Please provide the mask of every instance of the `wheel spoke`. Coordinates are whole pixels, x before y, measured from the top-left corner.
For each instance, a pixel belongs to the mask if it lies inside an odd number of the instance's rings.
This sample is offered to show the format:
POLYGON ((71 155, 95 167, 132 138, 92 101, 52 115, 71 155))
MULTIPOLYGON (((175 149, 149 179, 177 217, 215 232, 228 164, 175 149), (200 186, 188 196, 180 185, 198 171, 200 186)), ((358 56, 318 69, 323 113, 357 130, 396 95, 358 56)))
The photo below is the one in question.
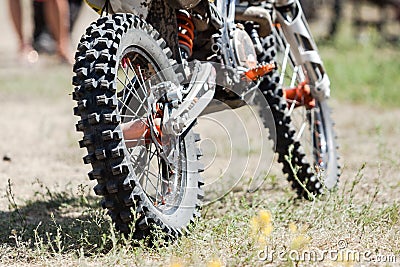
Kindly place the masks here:
MULTIPOLYGON (((296 66, 293 72, 293 74, 291 78, 291 82, 290 83, 289 88, 293 88, 295 85, 295 81, 296 83, 298 68, 299 70, 298 66, 296 66)), ((295 106, 297 98, 296 100, 295 98, 293 102, 292 100, 289 110, 288 114, 290 117, 292 113, 296 105, 295 106)))
MULTIPOLYGON (((144 101, 140 100, 139 96, 127 86, 125 84, 124 87, 124 95, 125 95, 125 90, 128 90, 129 92, 128 96, 125 96, 127 98, 121 98, 123 99, 118 101, 124 104, 124 101, 127 99, 128 99, 129 94, 131 94, 137 99, 140 104, 140 105, 136 112, 134 112, 131 108, 130 110, 132 113, 137 114, 138 111, 140 111, 141 107, 145 107, 145 109, 146 111, 146 106, 145 106, 144 101)), ((120 81, 122 84, 122 81, 118 78, 117 77, 118 81, 120 81)), ((129 107, 126 104, 124 105, 127 107, 129 107)))
MULTIPOLYGON (((139 95, 134 91, 130 90, 129 87, 118 78, 118 79, 124 86, 125 87, 124 90, 127 89, 132 93, 141 104, 144 104, 145 102, 145 101, 141 99, 139 95)), ((124 74, 126 79, 129 81, 129 85, 133 88, 135 88, 136 81, 139 79, 135 78, 133 85, 131 79, 129 79, 129 75, 128 74, 125 70, 124 68, 121 68, 124 74)), ((138 77, 138 76, 135 70, 132 66, 129 60, 130 69, 132 70, 136 77, 138 77)), ((145 96, 147 94, 145 93, 142 88, 142 90, 145 96)), ((141 87, 140 83, 139 81, 139 86, 141 87)))
POLYGON ((135 115, 136 116, 130 115, 122 114, 119 116, 123 118, 138 119, 139 116, 135 115))
MULTIPOLYGON (((157 175, 157 179, 156 194, 156 204, 157 202, 157 197, 159 193, 158 188, 159 190, 160 180, 160 176, 161 168, 160 168, 158 173, 157 175)), ((161 166, 160 157, 157 157, 157 160, 158 166, 161 166)), ((162 202, 162 199, 161 200, 162 202)))
POLYGON ((282 87, 284 82, 284 78, 288 61, 289 57, 290 48, 290 44, 287 44, 285 51, 283 60, 281 68, 282 68, 282 73, 281 73, 279 85, 282 87))
POLYGON ((318 146, 315 134, 315 113, 314 109, 309 114, 310 128, 311 134, 310 132, 311 140, 311 144, 313 144, 313 156, 314 154, 316 159, 318 157, 317 152, 318 154, 318 150, 317 146, 318 146))
MULTIPOLYGON (((144 108, 145 112, 147 110, 147 106, 145 104, 134 91, 129 88, 128 86, 124 85, 124 90, 123 97, 122 99, 118 99, 121 104, 129 110, 132 114, 136 115, 137 118, 140 118, 139 111, 142 109, 140 108, 144 108), (136 111, 135 111, 124 102, 128 99, 129 99, 129 95, 131 95, 135 97, 140 104, 139 105, 136 109, 136 111), (129 94, 125 95, 125 93, 127 90, 129 94)), ((118 81, 122 83, 120 79, 118 77, 118 81)))
POLYGON ((125 107, 130 111, 128 112, 130 112, 136 116, 135 118, 140 118, 140 116, 127 105, 124 103, 126 102, 124 102, 119 99, 117 100, 125 107))
POLYGON ((297 137, 294 139, 298 141, 301 138, 306 127, 306 123, 304 122, 303 122, 300 129, 299 129, 297 137))
MULTIPOLYGON (((147 93, 144 89, 145 84, 144 86, 144 81, 141 70, 140 66, 139 64, 138 69, 140 76, 141 80, 142 78, 142 82, 141 84, 138 78, 137 80, 142 91, 144 95, 148 95, 148 91, 147 93)), ((138 77, 138 76, 132 65, 130 61, 128 63, 130 67, 135 73, 137 77, 138 77)))
MULTIPOLYGON (((156 74, 154 66, 148 59, 148 57, 139 53, 134 49, 123 56, 127 61, 120 61, 117 79, 120 89, 117 95, 118 97, 121 119, 125 122, 146 117, 152 120, 153 118, 147 102, 147 98, 150 93, 150 78, 156 74)), ((157 142, 153 132, 152 137, 149 143, 143 139, 135 137, 128 139, 124 139, 129 155, 130 165, 132 165, 138 180, 142 188, 148 197, 156 206, 165 201, 164 196, 168 192, 169 178, 169 168, 168 164, 164 162, 160 153, 162 149, 157 142)), ((175 183, 179 185, 181 183, 177 179, 183 178, 177 175, 180 171, 178 166, 175 167, 176 171, 173 177, 175 177, 175 183)), ((177 198, 173 196, 170 201, 177 201, 177 198)), ((174 203, 167 201, 169 205, 176 206, 174 203)), ((173 194, 180 189, 178 185, 173 194)))

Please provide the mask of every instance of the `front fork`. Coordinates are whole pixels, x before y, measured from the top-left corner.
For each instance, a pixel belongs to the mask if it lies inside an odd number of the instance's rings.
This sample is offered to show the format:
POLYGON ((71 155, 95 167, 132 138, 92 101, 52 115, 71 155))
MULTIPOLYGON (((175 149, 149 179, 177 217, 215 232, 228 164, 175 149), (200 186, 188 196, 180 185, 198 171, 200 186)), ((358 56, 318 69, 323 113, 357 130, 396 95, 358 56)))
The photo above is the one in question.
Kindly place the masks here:
POLYGON ((276 0, 274 4, 276 11, 277 27, 281 27, 282 30, 287 43, 290 45, 289 52, 295 65, 302 66, 305 70, 307 77, 305 77, 310 85, 313 97, 321 101, 330 97, 330 81, 324 67, 316 45, 309 29, 309 27, 302 9, 299 0, 276 0))

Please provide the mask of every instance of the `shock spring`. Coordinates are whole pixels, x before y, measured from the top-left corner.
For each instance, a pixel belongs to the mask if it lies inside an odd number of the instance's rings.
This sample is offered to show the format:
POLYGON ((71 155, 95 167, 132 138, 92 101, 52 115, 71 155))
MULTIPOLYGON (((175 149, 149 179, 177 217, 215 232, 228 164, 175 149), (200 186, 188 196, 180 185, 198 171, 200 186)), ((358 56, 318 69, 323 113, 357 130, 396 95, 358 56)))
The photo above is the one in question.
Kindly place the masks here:
POLYGON ((192 54, 193 49, 194 31, 195 27, 190 14, 186 11, 184 10, 180 10, 177 12, 178 34, 178 39, 179 45, 181 49, 182 55, 186 58, 191 56, 192 54))

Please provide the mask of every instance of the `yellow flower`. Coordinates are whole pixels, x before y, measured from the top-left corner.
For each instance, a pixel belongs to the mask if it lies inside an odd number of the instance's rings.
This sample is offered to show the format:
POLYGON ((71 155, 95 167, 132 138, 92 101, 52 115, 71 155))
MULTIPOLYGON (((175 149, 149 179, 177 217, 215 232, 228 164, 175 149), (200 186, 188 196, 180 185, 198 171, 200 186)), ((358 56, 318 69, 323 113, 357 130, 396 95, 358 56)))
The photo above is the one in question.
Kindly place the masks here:
POLYGON ((270 236, 273 230, 273 228, 272 224, 267 224, 269 225, 265 225, 262 229, 261 227, 261 232, 263 236, 267 237, 270 236))
POLYGON ((299 250, 302 249, 310 243, 310 237, 304 234, 299 234, 292 240, 291 245, 291 249, 295 250, 299 250))
POLYGON ((176 259, 172 259, 170 264, 169 267, 183 267, 184 265, 182 261, 183 260, 178 259, 180 258, 174 258, 176 259))
POLYGON ((270 224, 271 222, 271 216, 272 218, 270 211, 263 210, 259 211, 259 212, 258 216, 260 223, 265 224, 270 224))
POLYGON ((261 236, 261 234, 256 241, 256 245, 261 248, 265 247, 267 244, 267 238, 265 236, 261 236))
POLYGON ((223 266, 220 260, 219 259, 216 259, 212 260, 207 263, 207 267, 221 267, 223 266))
POLYGON ((292 222, 290 222, 288 226, 289 228, 289 232, 293 234, 296 233, 297 233, 298 230, 296 224, 292 222))
POLYGON ((259 223, 257 217, 253 217, 250 222, 250 226, 253 234, 256 234, 258 232, 259 228, 259 223))
POLYGON ((258 212, 257 216, 256 216, 252 218, 250 223, 253 235, 254 234, 256 234, 260 232, 265 235, 270 235, 273 229, 272 225, 271 214, 269 211, 262 210, 258 212))
POLYGON ((250 224, 251 228, 251 232, 257 245, 261 247, 265 246, 267 244, 267 240, 273 231, 272 218, 270 211, 262 210, 258 212, 258 214, 251 219, 250 224))

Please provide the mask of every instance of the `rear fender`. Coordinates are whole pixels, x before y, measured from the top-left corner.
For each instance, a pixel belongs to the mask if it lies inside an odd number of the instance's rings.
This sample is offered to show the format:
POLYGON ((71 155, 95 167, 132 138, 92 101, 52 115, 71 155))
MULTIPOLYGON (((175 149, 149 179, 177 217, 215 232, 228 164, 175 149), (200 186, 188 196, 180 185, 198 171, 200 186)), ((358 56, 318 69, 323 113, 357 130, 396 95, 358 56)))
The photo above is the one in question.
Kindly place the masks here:
MULTIPOLYGON (((144 19, 147 17, 151 3, 151 0, 109 0, 108 13, 112 14, 119 13, 128 13, 136 15, 144 19)), ((101 14, 102 9, 105 8, 106 0, 85 0, 86 3, 94 10, 98 13, 101 14)))

